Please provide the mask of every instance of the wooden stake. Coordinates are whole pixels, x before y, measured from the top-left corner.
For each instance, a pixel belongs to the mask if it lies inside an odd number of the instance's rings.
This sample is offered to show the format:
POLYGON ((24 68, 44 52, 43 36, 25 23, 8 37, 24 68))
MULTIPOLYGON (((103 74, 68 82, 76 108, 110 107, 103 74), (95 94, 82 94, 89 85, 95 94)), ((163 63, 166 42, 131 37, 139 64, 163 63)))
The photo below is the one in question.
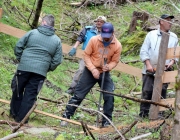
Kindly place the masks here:
MULTIPOLYGON (((162 82, 162 77, 164 72, 166 57, 168 46, 169 38, 169 34, 162 32, 162 37, 159 50, 159 54, 158 59, 157 68, 155 76, 153 91, 152 100, 154 102, 160 102, 161 96, 162 86, 163 80, 162 82)), ((159 110, 159 106, 153 105, 151 103, 150 112, 149 118, 153 120, 157 119, 158 117, 159 110)))

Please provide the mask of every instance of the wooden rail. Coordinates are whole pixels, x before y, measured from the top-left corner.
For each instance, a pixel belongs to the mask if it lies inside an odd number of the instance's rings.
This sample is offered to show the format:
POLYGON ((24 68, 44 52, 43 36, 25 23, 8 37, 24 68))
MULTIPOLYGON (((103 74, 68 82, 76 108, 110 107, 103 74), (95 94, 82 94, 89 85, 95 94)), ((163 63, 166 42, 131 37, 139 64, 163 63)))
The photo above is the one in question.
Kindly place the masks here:
MULTIPOLYGON (((126 64, 124 64, 120 62, 115 68, 115 70, 117 70, 125 73, 128 74, 141 78, 142 74, 142 70, 139 68, 134 67, 126 64)), ((6 25, 0 22, 0 32, 13 36, 19 38, 23 36, 26 32, 26 31, 13 27, 12 27, 8 25, 6 25)), ((163 83, 171 82, 175 82, 175 76, 177 75, 177 71, 172 71, 170 72, 164 72, 163 79, 163 83)), ((172 58, 179 57, 179 54, 176 52, 176 55, 174 55, 172 47, 171 49, 168 49, 168 58, 172 58)), ((70 50, 71 48, 72 47, 66 44, 62 44, 63 53, 67 54, 70 50)), ((77 53, 76 53, 75 57, 82 58, 83 51, 81 49, 77 49, 77 53)), ((176 51, 179 51, 180 51, 180 47, 177 47, 176 51)))

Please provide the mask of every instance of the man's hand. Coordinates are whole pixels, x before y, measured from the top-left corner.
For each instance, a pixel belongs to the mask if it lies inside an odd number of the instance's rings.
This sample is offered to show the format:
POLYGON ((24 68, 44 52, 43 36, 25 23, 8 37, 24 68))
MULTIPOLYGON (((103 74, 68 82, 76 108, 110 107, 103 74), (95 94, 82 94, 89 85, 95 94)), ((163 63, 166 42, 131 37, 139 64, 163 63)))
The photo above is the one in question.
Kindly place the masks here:
POLYGON ((92 70, 92 74, 95 79, 99 79, 100 73, 96 68, 92 70))
POLYGON ((172 66, 175 62, 175 60, 173 58, 167 66, 166 64, 166 68, 168 68, 172 66))
POLYGON ((76 48, 72 48, 68 54, 70 56, 74 56, 76 53, 76 48))
POLYGON ((163 70, 168 71, 173 71, 174 70, 173 65, 175 62, 175 61, 176 60, 172 59, 169 64, 165 65, 165 69, 163 70))
POLYGON ((150 72, 154 72, 154 70, 149 60, 146 60, 145 62, 146 66, 146 70, 150 72))
POLYGON ((107 63, 106 65, 104 65, 102 69, 104 72, 109 71, 109 67, 107 63))

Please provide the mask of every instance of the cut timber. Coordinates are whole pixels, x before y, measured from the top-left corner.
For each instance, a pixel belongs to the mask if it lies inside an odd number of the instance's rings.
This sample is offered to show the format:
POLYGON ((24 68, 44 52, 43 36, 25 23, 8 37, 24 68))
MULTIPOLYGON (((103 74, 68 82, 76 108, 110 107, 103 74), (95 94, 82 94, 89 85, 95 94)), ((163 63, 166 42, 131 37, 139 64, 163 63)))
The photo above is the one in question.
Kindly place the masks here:
MULTIPOLYGON (((34 112, 44 115, 54 118, 58 119, 69 122, 70 123, 78 125, 81 125, 81 123, 76 121, 71 120, 58 116, 48 113, 38 110, 35 110, 34 112)), ((90 128, 94 130, 99 130, 99 128, 92 126, 87 125, 89 129, 90 128)))
POLYGON ((177 70, 175 71, 164 72, 162 77, 163 83, 167 83, 171 82, 175 83, 175 77, 177 76, 178 72, 177 70))
MULTIPOLYGON (((120 62, 114 69, 131 75, 136 76, 139 78, 143 77, 142 76, 142 70, 138 68, 125 64, 124 64, 120 62)), ((21 38, 26 32, 26 31, 13 27, 4 24, 0 22, 0 32, 2 32, 9 35, 19 38, 21 38)), ((177 74, 177 72, 176 71, 173 71, 169 72, 165 72, 163 78, 163 83, 171 82, 175 82, 175 77, 177 74)), ((64 54, 69 54, 67 53, 71 50, 71 46, 70 46, 66 44, 62 44, 62 49, 64 54)), ((174 53, 171 52, 174 52, 174 48, 169 48, 168 51, 167 57, 170 58, 174 58, 174 53)), ((76 55, 76 57, 81 58, 83 57, 83 51, 80 49, 78 49, 76 55)), ((179 58, 179 55, 180 47, 177 47, 175 52, 176 54, 175 56, 179 58)), ((2 14, 2 10, 0 10, 0 15, 2 14)))
POLYGON ((180 47, 179 46, 175 47, 175 46, 172 48, 168 48, 167 54, 166 55, 166 59, 168 59, 179 58, 180 54, 179 55, 180 49, 180 47))
POLYGON ((125 64, 124 64, 120 62, 121 63, 117 63, 119 64, 114 68, 114 70, 118 70, 127 74, 134 75, 132 76, 137 76, 139 78, 143 77, 142 76, 142 70, 138 68, 125 64))
POLYGON ((175 87, 175 83, 170 83, 168 86, 168 90, 174 89, 175 87))
POLYGON ((3 12, 2 8, 0 8, 0 19, 1 19, 3 12))
MULTIPOLYGON (((160 103, 168 105, 173 107, 174 109, 174 104, 175 98, 169 98, 167 99, 162 99, 161 98, 160 103)), ((159 111, 163 111, 168 109, 160 106, 159 109, 159 111)))
POLYGON ((12 27, 8 25, 6 25, 2 23, 0 23, 0 32, 2 32, 9 35, 20 38, 21 37, 27 32, 20 29, 12 27))
MULTIPOLYGON (((81 123, 76 121, 71 120, 58 116, 48 113, 38 110, 34 110, 35 113, 37 113, 48 116, 54 118, 69 122, 70 123, 78 125, 81 125, 81 123)), ((10 104, 10 102, 6 100, 0 99, 0 102, 8 104, 10 104)), ((99 128, 93 126, 89 126, 88 124, 88 128, 90 128, 94 130, 99 130, 99 128)))
MULTIPOLYGON (((135 76, 137 76, 139 78, 143 77, 142 76, 142 70, 138 68, 125 64, 124 64, 120 62, 118 64, 114 69, 115 70, 117 70, 125 73, 128 74, 135 76)), ((71 47, 67 46, 69 45, 63 44, 63 53, 67 53, 66 54, 70 51, 71 47)), ((78 49, 76 54, 75 56, 79 58, 83 58, 83 50, 78 49)))

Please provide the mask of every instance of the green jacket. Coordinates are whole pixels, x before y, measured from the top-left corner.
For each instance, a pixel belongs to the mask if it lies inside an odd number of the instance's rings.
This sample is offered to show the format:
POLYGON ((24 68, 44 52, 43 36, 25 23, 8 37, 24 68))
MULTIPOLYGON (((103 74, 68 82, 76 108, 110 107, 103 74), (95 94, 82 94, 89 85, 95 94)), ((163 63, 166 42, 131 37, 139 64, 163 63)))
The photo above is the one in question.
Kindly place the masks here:
POLYGON ((25 34, 17 43, 15 47, 14 53, 15 53, 17 59, 20 62, 17 69, 19 70, 37 73, 46 77, 48 71, 52 71, 56 69, 56 68, 62 61, 62 49, 61 42, 60 38, 56 35, 54 33, 54 29, 48 26, 39 26, 38 28, 30 31, 25 34))

